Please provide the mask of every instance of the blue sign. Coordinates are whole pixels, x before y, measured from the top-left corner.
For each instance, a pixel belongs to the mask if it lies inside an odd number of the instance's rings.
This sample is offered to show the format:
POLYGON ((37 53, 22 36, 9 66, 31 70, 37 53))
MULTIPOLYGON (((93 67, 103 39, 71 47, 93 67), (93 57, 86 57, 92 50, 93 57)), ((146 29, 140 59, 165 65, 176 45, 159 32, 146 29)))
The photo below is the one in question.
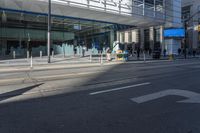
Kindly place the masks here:
POLYGON ((181 28, 177 29, 165 29, 164 32, 164 37, 169 38, 167 37, 172 38, 180 38, 181 36, 181 38, 185 37, 185 30, 181 28))

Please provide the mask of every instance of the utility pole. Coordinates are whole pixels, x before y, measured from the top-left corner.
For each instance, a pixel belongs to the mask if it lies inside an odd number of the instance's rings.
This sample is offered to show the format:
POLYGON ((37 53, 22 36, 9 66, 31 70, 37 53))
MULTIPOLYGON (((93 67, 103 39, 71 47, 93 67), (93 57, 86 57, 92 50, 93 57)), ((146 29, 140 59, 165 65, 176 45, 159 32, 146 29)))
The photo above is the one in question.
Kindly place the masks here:
POLYGON ((47 44, 47 49, 48 63, 51 63, 50 55, 50 51, 51 37, 51 0, 48 0, 48 28, 47 39, 48 37, 47 44))

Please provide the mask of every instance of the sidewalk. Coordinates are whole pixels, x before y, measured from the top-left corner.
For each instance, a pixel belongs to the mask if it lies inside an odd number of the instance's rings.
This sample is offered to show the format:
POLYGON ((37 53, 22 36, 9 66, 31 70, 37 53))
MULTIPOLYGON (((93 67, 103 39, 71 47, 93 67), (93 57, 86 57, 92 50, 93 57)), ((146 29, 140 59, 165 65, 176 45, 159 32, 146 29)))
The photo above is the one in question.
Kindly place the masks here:
POLYGON ((47 57, 43 57, 43 58, 36 57, 32 58, 32 68, 31 65, 31 58, 27 59, 26 58, 20 59, 1 60, 0 61, 0 73, 3 72, 11 72, 35 70, 41 70, 54 69, 73 68, 90 67, 94 67, 104 65, 111 65, 123 63, 124 62, 120 61, 106 62, 105 57, 104 58, 101 63, 98 57, 93 57, 92 61, 89 56, 84 57, 80 57, 76 56, 77 57, 71 56, 65 57, 65 58, 57 56, 58 57, 51 58, 51 63, 47 63, 47 57))
MULTIPOLYGON (((32 68, 31 65, 31 59, 25 59, 27 58, 20 59, 0 60, 0 73, 3 72, 16 72, 21 71, 40 70, 60 69, 69 68, 73 68, 92 67, 96 67, 110 65, 117 65, 127 63, 143 63, 156 62, 169 61, 167 57, 159 59, 160 60, 154 60, 150 57, 145 57, 145 58, 141 56, 139 60, 135 57, 130 57, 128 62, 122 61, 116 61, 114 60, 110 62, 106 61, 106 57, 104 56, 102 60, 97 56, 98 57, 92 57, 92 61, 90 56, 82 57, 77 57, 79 56, 74 57, 70 56, 65 58, 57 56, 58 57, 51 58, 51 64, 47 63, 47 57, 43 57, 43 58, 36 57, 32 59, 32 68)), ((185 59, 181 57, 182 58, 175 58, 178 59, 185 59)))

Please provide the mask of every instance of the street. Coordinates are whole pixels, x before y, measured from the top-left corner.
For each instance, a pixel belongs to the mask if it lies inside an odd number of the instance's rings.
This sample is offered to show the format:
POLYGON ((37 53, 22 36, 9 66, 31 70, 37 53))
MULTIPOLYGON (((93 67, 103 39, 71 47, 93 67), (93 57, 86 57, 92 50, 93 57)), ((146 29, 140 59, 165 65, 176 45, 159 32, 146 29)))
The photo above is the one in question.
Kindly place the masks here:
POLYGON ((191 59, 189 60, 163 61, 158 62, 136 63, 131 62, 112 65, 93 66, 78 68, 65 68, 46 70, 32 70, 4 72, 0 72, 0 133, 200 133, 200 91, 199 86, 200 64, 199 59, 191 59))

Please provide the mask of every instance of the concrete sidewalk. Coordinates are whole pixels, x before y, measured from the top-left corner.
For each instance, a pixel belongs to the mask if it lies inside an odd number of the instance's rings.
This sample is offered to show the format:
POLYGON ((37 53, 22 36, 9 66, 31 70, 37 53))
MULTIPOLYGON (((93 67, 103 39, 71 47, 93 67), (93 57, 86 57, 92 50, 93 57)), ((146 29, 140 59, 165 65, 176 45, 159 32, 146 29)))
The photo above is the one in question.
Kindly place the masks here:
MULTIPOLYGON (((110 62, 106 61, 106 57, 104 56, 102 60, 97 56, 98 57, 92 57, 92 61, 90 56, 82 57, 77 57, 79 56, 73 57, 75 56, 71 56, 63 58, 61 57, 57 57, 51 58, 51 62, 49 65, 47 62, 47 57, 43 57, 43 58, 36 57, 32 59, 32 68, 31 65, 31 59, 25 59, 27 58, 19 59, 1 60, 0 63, 0 73, 3 72, 17 72, 21 71, 40 70, 60 69, 69 68, 73 68, 92 67, 97 67, 105 65, 115 65, 127 63, 143 63, 158 62, 169 61, 167 57, 163 58, 162 58, 159 60, 153 60, 152 58, 148 57, 144 60, 143 56, 142 58, 141 56, 139 60, 136 59, 136 57, 130 57, 128 62, 122 61, 115 61, 115 58, 114 60, 110 62)), ((182 58, 176 58, 176 60, 181 59, 185 59, 181 57, 182 58)), ((196 58, 199 59, 199 58, 200 57, 196 58)))

